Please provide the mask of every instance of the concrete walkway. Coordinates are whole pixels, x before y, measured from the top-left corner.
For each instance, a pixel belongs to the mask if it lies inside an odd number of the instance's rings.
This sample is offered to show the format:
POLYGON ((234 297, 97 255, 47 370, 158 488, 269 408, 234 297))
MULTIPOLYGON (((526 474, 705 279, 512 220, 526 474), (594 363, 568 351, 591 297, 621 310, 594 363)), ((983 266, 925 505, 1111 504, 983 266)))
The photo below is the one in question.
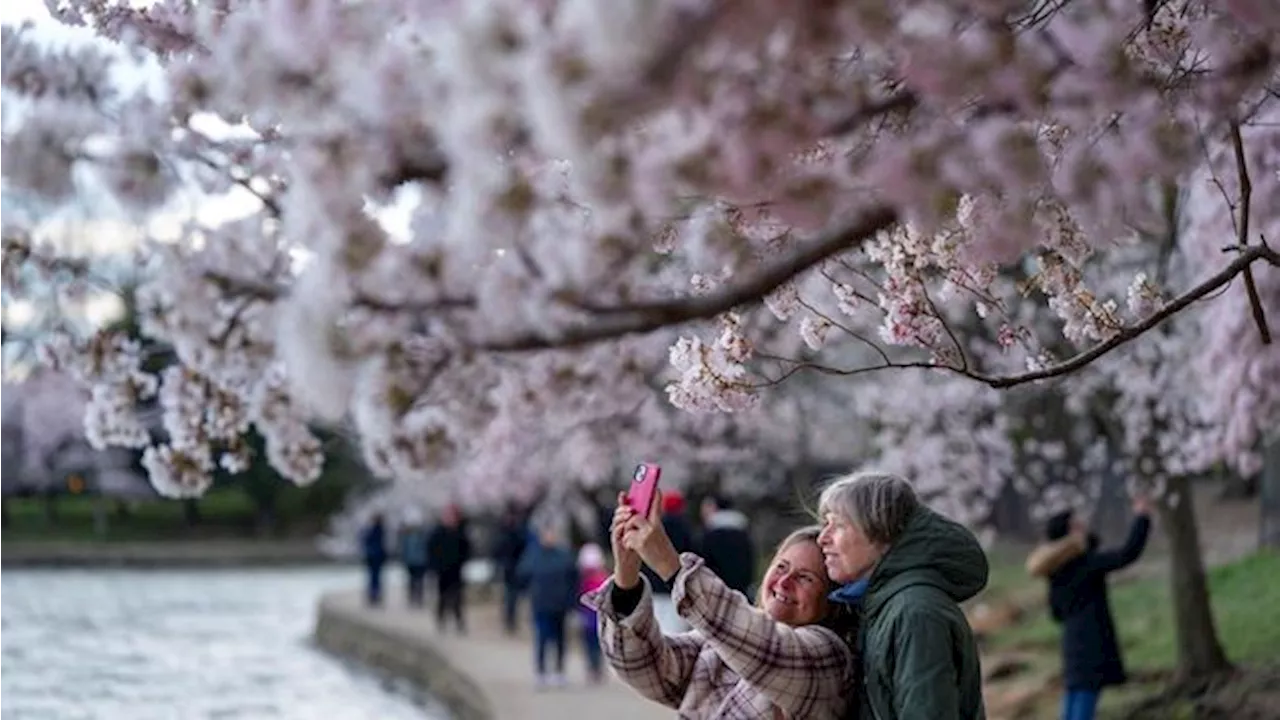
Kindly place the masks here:
POLYGON ((459 716, 522 720, 567 720, 570 716, 600 720, 645 720, 674 717, 675 712, 644 699, 611 675, 600 685, 588 684, 583 652, 578 638, 571 634, 566 661, 568 688, 537 691, 534 682, 532 642, 529 638, 526 617, 521 637, 509 638, 502 633, 498 609, 494 602, 475 602, 468 609, 469 634, 461 637, 450 629, 443 635, 436 632, 433 614, 428 610, 411 610, 405 607, 398 587, 393 587, 388 606, 376 610, 365 607, 358 593, 338 593, 322 598, 316 638, 327 649, 402 675, 415 674, 397 669, 393 651, 366 652, 360 649, 360 633, 401 644, 399 658, 414 658, 413 665, 438 664, 436 668, 425 668, 427 690, 444 702, 459 716), (485 697, 482 703, 460 697, 477 691, 485 697), (428 653, 413 655, 412 648, 426 649, 428 653))

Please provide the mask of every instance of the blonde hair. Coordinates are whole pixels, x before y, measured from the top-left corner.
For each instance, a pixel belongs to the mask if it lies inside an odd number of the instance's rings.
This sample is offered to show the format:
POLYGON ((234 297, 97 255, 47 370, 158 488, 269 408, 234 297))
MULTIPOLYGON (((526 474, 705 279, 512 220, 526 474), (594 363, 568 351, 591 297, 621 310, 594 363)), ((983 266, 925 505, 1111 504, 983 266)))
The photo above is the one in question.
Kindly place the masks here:
MULTIPOLYGON (((797 529, 784 538, 776 547, 769 563, 769 568, 776 562, 778 555, 795 545, 805 541, 817 547, 821 527, 817 525, 811 525, 797 529)), ((757 607, 762 607, 765 599, 765 584, 761 581, 758 588, 756 602, 757 607)), ((823 574, 828 584, 828 592, 839 586, 831 580, 824 567, 823 574)))

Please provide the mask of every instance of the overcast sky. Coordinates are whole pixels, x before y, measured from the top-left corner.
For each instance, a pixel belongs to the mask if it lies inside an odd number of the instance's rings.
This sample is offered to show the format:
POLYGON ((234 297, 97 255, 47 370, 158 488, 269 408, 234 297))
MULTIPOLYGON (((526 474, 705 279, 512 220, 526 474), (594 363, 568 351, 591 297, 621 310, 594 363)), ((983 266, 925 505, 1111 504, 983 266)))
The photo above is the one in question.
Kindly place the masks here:
POLYGON ((16 23, 28 18, 49 17, 44 4, 38 0, 4 0, 0 5, 0 23, 5 24, 16 23))
POLYGON ((0 24, 7 25, 15 25, 27 20, 34 20, 44 33, 49 33, 50 38, 75 37, 80 34, 76 29, 68 28, 53 20, 50 16, 42 0, 0 0, 0 24))

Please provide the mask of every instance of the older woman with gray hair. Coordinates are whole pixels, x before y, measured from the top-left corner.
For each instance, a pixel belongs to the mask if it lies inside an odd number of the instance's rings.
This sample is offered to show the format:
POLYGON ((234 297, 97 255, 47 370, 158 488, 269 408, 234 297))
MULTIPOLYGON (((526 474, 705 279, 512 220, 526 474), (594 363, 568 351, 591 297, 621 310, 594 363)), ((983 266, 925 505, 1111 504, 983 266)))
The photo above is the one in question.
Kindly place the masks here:
POLYGON ((975 596, 988 583, 988 561, 976 537, 964 527, 924 507, 908 481, 891 473, 861 472, 834 480, 821 495, 819 509, 823 524, 819 542, 829 576, 844 585, 830 596, 832 601, 853 606, 861 620, 853 648, 860 661, 859 717, 881 720, 976 720, 985 717, 977 645, 959 603, 975 596))

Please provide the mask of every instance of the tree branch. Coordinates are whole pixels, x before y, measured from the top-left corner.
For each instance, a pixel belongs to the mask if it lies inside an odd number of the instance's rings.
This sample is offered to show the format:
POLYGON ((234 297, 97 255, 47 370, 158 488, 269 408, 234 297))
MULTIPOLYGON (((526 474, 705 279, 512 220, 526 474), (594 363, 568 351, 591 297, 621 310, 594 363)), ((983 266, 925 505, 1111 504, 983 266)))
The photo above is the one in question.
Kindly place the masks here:
POLYGON ((833 255, 855 247, 896 222, 897 216, 890 208, 880 207, 871 210, 854 222, 821 235, 793 254, 774 264, 757 271, 741 282, 704 296, 688 297, 603 309, 596 323, 568 329, 558 336, 531 333, 480 343, 477 349, 496 352, 522 352, 555 348, 575 347, 628 335, 650 332, 665 327, 714 317, 742 305, 755 303, 789 280, 833 255))
POLYGON ((918 99, 916 95, 908 91, 899 91, 888 97, 860 107, 834 122, 825 128, 823 134, 827 136, 838 136, 846 134, 857 129, 867 122, 880 116, 900 111, 908 111, 914 109, 918 104, 918 99))
MULTIPOLYGON (((1252 186, 1247 164, 1239 122, 1234 122, 1229 125, 1234 154, 1237 166, 1240 197, 1240 217, 1237 226, 1237 243, 1240 248, 1246 248, 1248 240, 1251 206, 1252 186)), ((1244 283, 1254 322, 1258 329, 1263 345, 1269 345, 1272 341, 1263 307, 1250 266, 1246 266, 1243 271, 1244 283)))
MULTIPOLYGON (((365 293, 357 293, 352 300, 351 305, 376 312, 393 313, 418 313, 452 309, 462 309, 474 307, 474 299, 469 297, 454 298, 444 297, 429 301, 394 302, 375 297, 365 293)), ((234 277, 220 272, 206 271, 201 276, 228 295, 266 302, 272 302, 288 294, 287 289, 268 282, 245 278, 234 277)))
POLYGON ((1265 246, 1252 246, 1244 250, 1239 257, 1218 273, 1166 304, 1142 322, 1121 331, 1107 340, 1064 361, 1039 370, 1013 375, 990 375, 974 371, 966 367, 925 362, 896 362, 886 358, 880 363, 852 368, 840 368, 777 356, 760 354, 767 359, 795 363, 782 376, 756 386, 763 387, 778 384, 805 369, 825 374, 845 377, 892 369, 927 369, 950 372, 997 389, 1004 389, 1068 374, 1080 369, 1122 345, 1142 335, 1195 302, 1225 285, 1255 262, 1261 260, 1280 268, 1280 253, 1265 246))
POLYGON ((1216 274, 1171 301, 1140 323, 1126 328, 1105 341, 1064 361, 1039 370, 1008 376, 989 376, 972 374, 968 375, 994 388, 1001 389, 1064 375, 1083 367, 1120 346, 1142 335, 1195 302, 1228 283, 1251 266, 1255 261, 1264 260, 1273 266, 1280 267, 1280 253, 1265 246, 1252 246, 1244 249, 1236 259, 1216 274))

